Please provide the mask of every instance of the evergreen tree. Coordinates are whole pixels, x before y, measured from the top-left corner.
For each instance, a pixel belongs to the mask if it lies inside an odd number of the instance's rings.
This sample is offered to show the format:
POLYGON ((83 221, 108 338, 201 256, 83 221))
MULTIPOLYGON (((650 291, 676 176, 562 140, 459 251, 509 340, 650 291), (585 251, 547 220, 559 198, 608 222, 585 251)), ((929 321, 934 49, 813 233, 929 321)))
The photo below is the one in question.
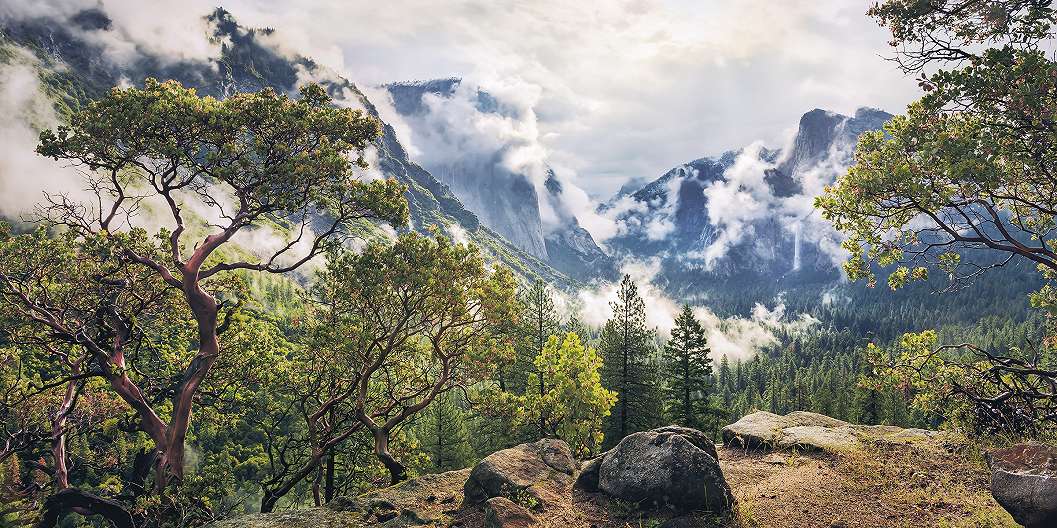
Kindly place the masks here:
POLYGON ((468 414, 459 404, 456 393, 450 392, 439 397, 430 404, 418 428, 418 434, 421 440, 421 449, 430 457, 430 467, 433 471, 440 472, 465 468, 473 459, 472 450, 467 429, 468 414))
POLYGON ((664 347, 662 367, 666 380, 666 390, 664 396, 665 406, 670 419, 685 426, 703 430, 711 414, 712 372, 713 372, 705 330, 694 315, 689 304, 685 304, 677 318, 670 338, 664 347))
POLYGON ((645 304, 638 292, 638 288, 629 275, 625 275, 620 284, 616 300, 611 303, 613 316, 604 326, 599 340, 604 359, 604 386, 618 393, 618 402, 608 422, 606 430, 606 441, 611 445, 633 432, 645 430, 657 424, 662 405, 656 382, 656 366, 652 359, 655 349, 655 334, 646 324, 645 304))

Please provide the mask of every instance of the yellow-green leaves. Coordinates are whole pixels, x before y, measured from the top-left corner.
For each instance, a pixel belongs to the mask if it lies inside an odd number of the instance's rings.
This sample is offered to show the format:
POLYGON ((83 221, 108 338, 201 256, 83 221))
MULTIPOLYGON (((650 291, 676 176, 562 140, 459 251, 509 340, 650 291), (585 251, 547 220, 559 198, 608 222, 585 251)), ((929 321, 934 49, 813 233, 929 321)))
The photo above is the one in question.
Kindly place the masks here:
POLYGON ((577 334, 570 332, 562 338, 552 335, 538 356, 534 359, 535 371, 529 376, 522 402, 529 420, 542 415, 546 434, 553 435, 566 441, 578 456, 594 453, 603 440, 602 422, 616 401, 616 393, 603 387, 601 380, 602 359, 594 349, 583 344, 577 334), (542 394, 535 388, 539 386, 541 374, 544 381, 544 390, 542 394))

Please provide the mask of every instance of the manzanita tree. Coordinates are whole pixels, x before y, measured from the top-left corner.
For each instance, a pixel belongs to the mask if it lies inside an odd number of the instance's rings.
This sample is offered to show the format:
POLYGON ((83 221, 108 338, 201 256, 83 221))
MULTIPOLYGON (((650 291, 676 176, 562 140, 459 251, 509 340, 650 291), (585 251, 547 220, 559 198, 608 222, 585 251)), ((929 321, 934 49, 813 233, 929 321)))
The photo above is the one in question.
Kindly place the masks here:
POLYGON ((138 426, 155 444, 154 485, 159 490, 182 480, 185 468, 185 443, 198 390, 223 351, 217 336, 224 326, 224 314, 236 304, 230 285, 239 273, 285 273, 294 271, 350 236, 349 228, 358 222, 383 221, 398 227, 406 223, 408 212, 402 186, 393 180, 361 181, 353 168, 367 166, 360 154, 380 133, 377 121, 357 110, 334 108, 323 87, 306 85, 296 99, 270 90, 234 95, 222 100, 201 96, 175 82, 146 79, 143 88, 116 89, 72 115, 69 124, 42 133, 38 153, 81 167, 88 195, 52 195, 38 208, 41 233, 2 237, 0 241, 0 295, 8 308, 21 315, 18 324, 37 328, 39 338, 84 351, 92 360, 80 368, 99 374, 138 417, 138 426), (173 385, 148 395, 125 359, 146 325, 168 319, 190 322, 189 354, 160 354, 153 364, 180 372, 173 385), (277 229, 288 234, 266 247, 242 252, 227 249, 238 234, 261 229, 277 229), (63 233, 55 243, 42 234, 63 233), (33 266, 19 259, 29 255, 33 266))
MULTIPOLYGON (((304 345, 303 360, 314 365, 303 370, 312 386, 320 387, 317 396, 307 399, 311 409, 302 413, 308 433, 308 453, 299 457, 296 465, 281 467, 275 478, 266 481, 262 509, 267 512, 298 483, 310 475, 336 447, 361 430, 371 437, 375 456, 388 472, 392 484, 407 479, 407 466, 389 450, 393 434, 444 393, 489 377, 496 364, 492 356, 510 347, 499 331, 516 313, 516 285, 512 272, 504 266, 487 267, 476 246, 454 243, 434 232, 434 239, 413 232, 400 236, 394 243, 378 241, 368 244, 360 253, 346 252, 335 253, 310 290, 313 318, 304 345)), ((285 452, 296 438, 282 438, 268 449, 276 453, 285 452)))
MULTIPOLYGON (((1019 261, 1032 265, 1051 283, 1057 275, 1057 63, 1045 48, 1054 36, 1055 13, 1051 1, 1023 0, 888 0, 873 7, 869 12, 891 31, 896 63, 908 74, 917 74, 925 95, 878 131, 861 135, 853 167, 815 202, 825 217, 848 236, 843 246, 852 254, 844 267, 850 277, 876 283, 878 270, 888 267, 887 283, 894 290, 914 280, 928 280, 932 269, 944 273, 952 287, 960 287, 989 270, 1019 261)), ((977 427, 1020 433, 1057 426, 1057 371, 1044 359, 1053 353, 1050 343, 1030 352, 1016 349, 997 355, 966 343, 935 347, 935 334, 905 337, 897 355, 882 354, 882 372, 900 385, 926 388, 942 401, 940 407, 955 408, 950 399, 971 403, 977 427)), ((1036 306, 1052 310, 1057 304, 1057 291, 1048 283, 1031 297, 1036 306)))

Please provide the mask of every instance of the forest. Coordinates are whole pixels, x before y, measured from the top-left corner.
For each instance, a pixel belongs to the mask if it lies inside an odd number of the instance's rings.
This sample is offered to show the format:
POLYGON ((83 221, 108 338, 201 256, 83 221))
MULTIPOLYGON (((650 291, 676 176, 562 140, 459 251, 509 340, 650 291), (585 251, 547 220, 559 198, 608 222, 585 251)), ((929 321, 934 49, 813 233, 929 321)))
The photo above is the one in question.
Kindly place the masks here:
MULTIPOLYGON (((1057 65, 1043 48, 1055 18, 1049 2, 985 1, 988 10, 934 8, 928 3, 888 0, 870 11, 901 46, 901 68, 921 76, 922 97, 881 131, 863 133, 854 166, 815 201, 820 214, 846 235, 848 297, 824 305, 813 291, 788 290, 784 299, 798 313, 810 313, 819 324, 779 330, 773 341, 743 357, 713 353, 698 305, 684 303, 666 333, 651 325, 641 288, 629 274, 621 278, 605 324, 590 327, 564 305, 569 292, 490 260, 477 245, 446 236, 439 228, 411 229, 407 186, 393 179, 360 177, 370 164, 364 150, 382 136, 382 123, 360 110, 343 107, 319 84, 305 84, 296 95, 268 89, 215 99, 175 82, 145 78, 140 86, 119 87, 71 112, 68 122, 40 132, 37 154, 80 168, 85 193, 46 195, 30 220, 0 226, 0 526, 198 526, 246 512, 269 512, 317 506, 423 475, 468 467, 497 450, 544 438, 561 439, 583 460, 602 454, 630 434, 673 423, 701 430, 718 442, 721 428, 754 411, 813 411, 850 422, 952 430, 988 444, 1054 440, 1057 429, 1057 347, 1052 340, 1057 248, 1053 248, 1057 65), (285 237, 251 245, 275 231, 285 237)), ((744 313, 733 297, 712 309, 744 313)))

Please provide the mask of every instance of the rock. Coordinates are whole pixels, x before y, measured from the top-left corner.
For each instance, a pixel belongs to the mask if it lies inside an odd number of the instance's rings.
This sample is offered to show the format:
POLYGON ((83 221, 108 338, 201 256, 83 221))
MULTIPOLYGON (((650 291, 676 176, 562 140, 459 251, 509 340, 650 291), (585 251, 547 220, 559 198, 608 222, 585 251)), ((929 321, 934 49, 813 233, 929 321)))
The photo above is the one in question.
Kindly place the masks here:
POLYGON ((585 461, 579 474, 575 482, 575 486, 590 492, 599 492, 599 472, 605 453, 589 460, 585 461))
POLYGON ((569 446, 561 440, 544 439, 533 443, 523 444, 491 454, 474 467, 464 485, 464 496, 467 503, 478 504, 494 497, 502 496, 535 509, 541 509, 545 504, 556 500, 568 493, 574 481, 573 477, 577 466, 569 446))
POLYGON ((796 426, 783 429, 782 434, 777 443, 781 448, 799 451, 844 452, 853 450, 861 445, 858 439, 851 429, 845 426, 834 428, 830 428, 818 426, 796 426))
POLYGON ((690 511, 701 510, 723 515, 729 512, 733 502, 733 497, 720 469, 713 445, 711 451, 698 445, 706 436, 698 431, 668 427, 655 430, 635 433, 626 437, 605 455, 599 469, 599 488, 613 497, 642 504, 672 506, 678 511, 690 511))
POLYGON ((363 510, 363 506, 358 499, 350 497, 340 496, 337 497, 329 503, 324 506, 327 508, 336 511, 355 512, 359 512, 363 510))
POLYGON ((535 516, 527 509, 504 497, 495 497, 488 499, 485 503, 485 528, 528 528, 534 526, 537 521, 535 516))
POLYGON ((1057 447, 1034 444, 1022 444, 994 451, 988 455, 992 471, 991 491, 997 502, 1010 513, 1014 520, 1028 528, 1057 527, 1057 447))
POLYGON ((743 447, 751 449, 760 448, 768 448, 777 445, 782 435, 782 429, 789 426, 789 422, 782 416, 764 411, 760 411, 744 416, 733 424, 727 426, 722 429, 722 438, 725 444, 743 447))
MULTIPOLYGON (((787 436, 784 430, 795 427, 810 427, 830 429, 851 426, 846 422, 816 413, 801 411, 795 411, 783 416, 764 411, 759 411, 743 417, 735 423, 724 427, 722 431, 722 436, 724 443, 751 449, 780 447, 783 439, 787 436)), ((802 438, 818 432, 818 428, 810 430, 800 430, 802 438)))
POLYGON ((816 413, 797 411, 783 416, 763 411, 750 414, 723 428, 722 437, 727 445, 749 449, 773 449, 833 453, 841 453, 860 449, 865 444, 879 443, 909 445, 940 448, 946 436, 942 432, 883 425, 856 425, 816 413))

